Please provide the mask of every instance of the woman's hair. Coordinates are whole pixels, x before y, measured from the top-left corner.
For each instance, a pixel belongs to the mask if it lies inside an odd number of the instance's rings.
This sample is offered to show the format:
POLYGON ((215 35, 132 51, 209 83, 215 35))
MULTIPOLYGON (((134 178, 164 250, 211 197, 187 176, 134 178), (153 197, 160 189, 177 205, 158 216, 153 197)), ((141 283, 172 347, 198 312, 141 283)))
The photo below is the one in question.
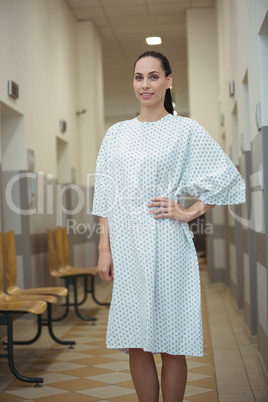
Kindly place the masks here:
MULTIPOLYGON (((145 57, 153 57, 160 60, 162 68, 163 68, 166 77, 170 75, 172 73, 169 61, 168 60, 162 53, 155 51, 147 51, 143 53, 142 53, 137 59, 134 65, 135 68, 137 62, 141 59, 145 57)), ((173 108, 171 92, 170 88, 168 88, 165 95, 164 106, 167 112, 171 113, 172 115, 174 110, 173 108)))

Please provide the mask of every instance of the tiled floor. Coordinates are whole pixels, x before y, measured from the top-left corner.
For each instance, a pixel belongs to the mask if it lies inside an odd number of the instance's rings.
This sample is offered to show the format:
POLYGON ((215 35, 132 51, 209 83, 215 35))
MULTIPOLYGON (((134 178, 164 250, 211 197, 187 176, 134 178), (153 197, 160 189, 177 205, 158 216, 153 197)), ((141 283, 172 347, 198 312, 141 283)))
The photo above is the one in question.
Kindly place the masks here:
MULTIPOLYGON (((30 384, 26 384, 16 379, 10 374, 6 360, 2 360, 0 367, 0 402, 34 401, 43 402, 80 402, 100 401, 104 402, 113 401, 131 402, 138 401, 131 379, 127 354, 106 349, 105 344, 105 336, 108 311, 107 307, 97 307, 90 299, 83 308, 84 313, 89 312, 98 318, 96 325, 81 321, 72 312, 64 322, 55 323, 55 333, 62 339, 76 340, 77 344, 73 350, 53 343, 44 328, 41 338, 34 345, 23 347, 15 346, 15 363, 18 370, 27 375, 38 375, 44 377, 44 385, 40 388, 35 388, 30 384)), ((223 286, 208 286, 206 272, 201 270, 202 284, 202 299, 204 334, 204 358, 187 358, 188 372, 188 379, 184 401, 203 402, 240 402, 256 401, 263 402, 268 400, 256 363, 256 348, 250 346, 243 328, 243 320, 234 310, 227 292, 223 286), (216 384, 215 370, 217 377, 216 384)), ((14 330, 15 338, 30 338, 33 334, 34 320, 22 318, 14 322, 14 330)), ((108 299, 111 292, 111 285, 103 283, 98 290, 100 297, 108 299)), ((154 355, 159 372, 161 368, 159 355, 154 355)))

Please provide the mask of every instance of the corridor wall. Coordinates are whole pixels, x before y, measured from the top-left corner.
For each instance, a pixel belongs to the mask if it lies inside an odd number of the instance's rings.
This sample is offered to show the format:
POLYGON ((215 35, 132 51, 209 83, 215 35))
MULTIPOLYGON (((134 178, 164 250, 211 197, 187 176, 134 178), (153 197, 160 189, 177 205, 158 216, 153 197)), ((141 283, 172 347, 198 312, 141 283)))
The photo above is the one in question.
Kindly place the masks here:
POLYGON ((100 38, 94 24, 88 21, 82 25, 76 20, 67 4, 64 0, 0 0, 0 50, 1 54, 0 91, 1 127, 0 129, 1 173, 0 181, 2 193, 1 224, 3 231, 15 230, 20 273, 19 282, 20 286, 44 286, 53 283, 48 273, 48 257, 46 235, 46 228, 66 225, 69 218, 76 222, 70 241, 71 249, 71 263, 82 266, 96 265, 96 239, 82 234, 82 229, 77 230, 77 225, 89 223, 93 226, 92 217, 88 217, 87 198, 81 196, 82 192, 91 198, 94 178, 89 181, 86 175, 95 171, 96 156, 103 133, 102 51, 100 38), (28 213, 22 215, 10 207, 6 197, 6 188, 12 177, 18 177, 11 191, 14 204, 28 213), (19 85, 19 99, 14 99, 8 95, 7 88, 8 79, 19 85), (12 129, 11 122, 16 119, 21 122, 19 132, 12 129), (66 131, 61 130, 60 121, 66 122, 66 131), (81 208, 77 208, 79 196, 83 198, 81 208), (21 144, 15 153, 14 144, 21 144), (86 69, 86 74, 82 74, 82 64, 86 69), (84 53, 83 43, 88 45, 84 53), (80 194, 74 190, 80 186, 80 194), (77 115, 83 108, 85 113, 77 115), (74 192, 68 191, 73 186, 74 192))
POLYGON ((214 17, 213 10, 188 10, 187 19, 189 38, 195 38, 195 44, 188 42, 188 55, 193 67, 189 63, 190 107, 191 118, 203 119, 203 124, 236 165, 245 181, 247 201, 245 205, 216 207, 206 214, 206 222, 213 225, 213 234, 207 237, 208 262, 211 282, 220 281, 226 283, 235 306, 244 316, 246 330, 252 343, 258 344, 259 364, 268 385, 268 314, 267 285, 268 281, 267 270, 268 226, 267 208, 268 204, 268 166, 266 162, 268 149, 266 141, 268 117, 267 100, 267 86, 268 0, 217 0, 215 4, 214 17), (200 69, 194 49, 203 48, 203 54, 198 56, 210 61, 216 54, 217 64, 210 62, 206 69, 200 69), (209 83, 210 76, 217 78, 217 94, 205 90, 209 83), (213 20, 211 26, 203 31, 201 26, 204 18, 213 20), (213 38, 209 38, 206 32, 216 27, 213 38), (256 123, 256 112, 260 106, 262 118, 258 112, 259 127, 256 123), (198 104, 202 106, 198 112, 198 104), (215 117, 217 122, 215 127, 215 117))

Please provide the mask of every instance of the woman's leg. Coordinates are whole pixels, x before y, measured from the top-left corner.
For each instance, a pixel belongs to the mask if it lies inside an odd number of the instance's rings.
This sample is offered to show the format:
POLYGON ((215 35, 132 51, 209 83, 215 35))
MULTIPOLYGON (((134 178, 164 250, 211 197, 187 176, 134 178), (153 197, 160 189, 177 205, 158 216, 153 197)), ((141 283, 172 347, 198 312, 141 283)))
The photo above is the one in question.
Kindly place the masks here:
POLYGON ((135 388, 140 402, 159 402, 159 385, 158 376, 155 364, 154 358, 151 352, 146 352, 142 349, 136 348, 129 348, 129 354, 130 370, 135 388))
POLYGON ((164 402, 182 402, 183 400, 186 385, 187 377, 187 367, 186 360, 185 356, 181 355, 172 355, 165 353, 161 353, 162 361, 161 384, 162 393, 164 402))

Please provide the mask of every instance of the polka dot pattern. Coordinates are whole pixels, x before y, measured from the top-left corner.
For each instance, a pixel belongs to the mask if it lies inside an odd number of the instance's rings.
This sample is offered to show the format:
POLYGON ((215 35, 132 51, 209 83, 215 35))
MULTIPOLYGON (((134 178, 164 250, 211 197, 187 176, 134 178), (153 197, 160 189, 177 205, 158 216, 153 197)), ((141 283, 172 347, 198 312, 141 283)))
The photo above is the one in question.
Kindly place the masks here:
POLYGON ((97 160, 95 186, 92 214, 108 218, 109 233, 114 267, 114 277, 112 301, 109 314, 106 343, 108 348, 121 350, 127 353, 129 348, 138 348, 155 353, 163 352, 176 355, 203 356, 203 346, 199 269, 197 256, 193 241, 193 234, 189 229, 188 224, 175 221, 170 218, 155 220, 147 205, 152 197, 163 196, 184 203, 185 194, 196 196, 206 204, 239 204, 245 202, 245 186, 242 178, 235 166, 212 137, 194 120, 169 114, 156 122, 140 122, 137 118, 115 124, 107 132, 103 140, 97 160))

